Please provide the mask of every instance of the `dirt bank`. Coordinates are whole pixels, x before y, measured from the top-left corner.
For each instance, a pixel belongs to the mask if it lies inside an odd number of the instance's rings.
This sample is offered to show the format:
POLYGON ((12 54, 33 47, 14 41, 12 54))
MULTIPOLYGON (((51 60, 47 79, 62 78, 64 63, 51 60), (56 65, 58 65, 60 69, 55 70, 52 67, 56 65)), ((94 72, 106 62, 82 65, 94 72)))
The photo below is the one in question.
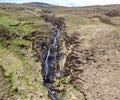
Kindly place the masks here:
POLYGON ((68 33, 69 37, 69 41, 67 37, 66 41, 66 45, 70 50, 69 54, 68 54, 64 68, 64 73, 65 77, 70 77, 69 79, 69 83, 76 87, 78 89, 83 92, 87 100, 119 100, 120 98, 120 85, 119 87, 120 81, 120 37, 112 31, 116 28, 113 26, 102 23, 96 26, 94 25, 87 25, 83 27, 87 29, 90 31, 86 31, 86 34, 80 33, 73 33, 74 35, 68 33))

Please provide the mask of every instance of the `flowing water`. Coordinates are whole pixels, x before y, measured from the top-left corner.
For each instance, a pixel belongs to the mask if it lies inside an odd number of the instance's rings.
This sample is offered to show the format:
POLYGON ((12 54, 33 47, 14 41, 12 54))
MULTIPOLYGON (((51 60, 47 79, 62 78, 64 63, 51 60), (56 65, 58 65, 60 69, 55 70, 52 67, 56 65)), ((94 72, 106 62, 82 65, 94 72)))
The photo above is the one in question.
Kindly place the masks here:
POLYGON ((60 70, 59 62, 60 58, 60 52, 59 48, 60 50, 58 39, 60 35, 60 30, 56 27, 54 27, 55 32, 51 40, 50 41, 49 45, 44 58, 45 58, 43 62, 43 78, 44 84, 48 91, 49 97, 53 100, 57 100, 57 97, 56 97, 54 89, 53 90, 50 86, 51 83, 52 85, 54 77, 61 77, 60 70))

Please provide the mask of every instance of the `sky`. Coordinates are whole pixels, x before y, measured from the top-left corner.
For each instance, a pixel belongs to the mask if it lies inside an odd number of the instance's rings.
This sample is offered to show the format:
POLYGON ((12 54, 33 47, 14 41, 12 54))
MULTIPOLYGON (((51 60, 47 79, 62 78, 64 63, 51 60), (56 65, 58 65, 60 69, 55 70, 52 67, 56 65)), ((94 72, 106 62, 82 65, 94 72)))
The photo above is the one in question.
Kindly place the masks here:
POLYGON ((52 4, 56 5, 67 6, 69 7, 74 6, 83 6, 96 5, 100 5, 115 4, 120 4, 120 0, 0 0, 0 2, 4 3, 2 2, 14 3, 18 3, 33 2, 40 2, 52 4))

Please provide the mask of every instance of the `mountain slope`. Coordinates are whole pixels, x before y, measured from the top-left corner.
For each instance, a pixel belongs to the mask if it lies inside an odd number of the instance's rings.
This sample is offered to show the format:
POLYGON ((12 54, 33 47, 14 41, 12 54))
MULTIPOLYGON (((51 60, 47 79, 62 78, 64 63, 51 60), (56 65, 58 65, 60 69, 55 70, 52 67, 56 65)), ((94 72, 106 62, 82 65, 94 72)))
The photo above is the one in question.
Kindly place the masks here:
POLYGON ((38 2, 30 2, 28 3, 23 3, 24 5, 28 5, 41 7, 57 7, 57 6, 50 4, 38 2))
MULTIPOLYGON (((120 5, 95 6, 91 7, 74 7, 70 8, 66 7, 56 7, 52 5, 42 3, 38 3, 34 3, 22 4, 0 4, 0 99, 11 100, 16 100, 16 98, 20 100, 50 100, 46 89, 43 84, 43 80, 42 76, 44 73, 42 72, 43 66, 44 57, 49 46, 50 41, 54 33, 54 29, 49 22, 56 26, 57 24, 60 29, 59 46, 60 54, 60 62, 59 62, 61 73, 62 78, 54 78, 53 83, 48 87, 54 90, 58 100, 103 100, 118 100, 120 97, 120 90, 119 86, 120 80, 120 12, 120 5)), ((56 48, 55 43, 52 47, 51 55, 56 48)), ((48 60, 55 58, 50 56, 48 60)), ((56 66, 56 64, 53 60, 54 65, 56 66)), ((55 70, 53 65, 53 70, 55 70)))

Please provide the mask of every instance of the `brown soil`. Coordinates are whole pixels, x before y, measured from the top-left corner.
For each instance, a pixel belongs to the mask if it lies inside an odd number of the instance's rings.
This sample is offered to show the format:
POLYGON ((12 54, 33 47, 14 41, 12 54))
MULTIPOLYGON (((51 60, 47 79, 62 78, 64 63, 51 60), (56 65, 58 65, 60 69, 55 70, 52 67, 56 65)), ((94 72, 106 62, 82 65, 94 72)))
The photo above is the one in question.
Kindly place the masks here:
POLYGON ((89 31, 83 34, 82 33, 74 33, 74 36, 70 34, 68 34, 72 36, 66 39, 66 46, 72 51, 68 54, 64 68, 64 73, 65 77, 70 76, 70 78, 69 83, 70 83, 76 87, 78 89, 83 92, 87 100, 120 100, 120 85, 119 87, 120 81, 120 39, 118 35, 119 34, 114 34, 113 30, 116 28, 113 26, 101 23, 102 24, 96 25, 87 25, 83 27, 89 30, 89 31))

